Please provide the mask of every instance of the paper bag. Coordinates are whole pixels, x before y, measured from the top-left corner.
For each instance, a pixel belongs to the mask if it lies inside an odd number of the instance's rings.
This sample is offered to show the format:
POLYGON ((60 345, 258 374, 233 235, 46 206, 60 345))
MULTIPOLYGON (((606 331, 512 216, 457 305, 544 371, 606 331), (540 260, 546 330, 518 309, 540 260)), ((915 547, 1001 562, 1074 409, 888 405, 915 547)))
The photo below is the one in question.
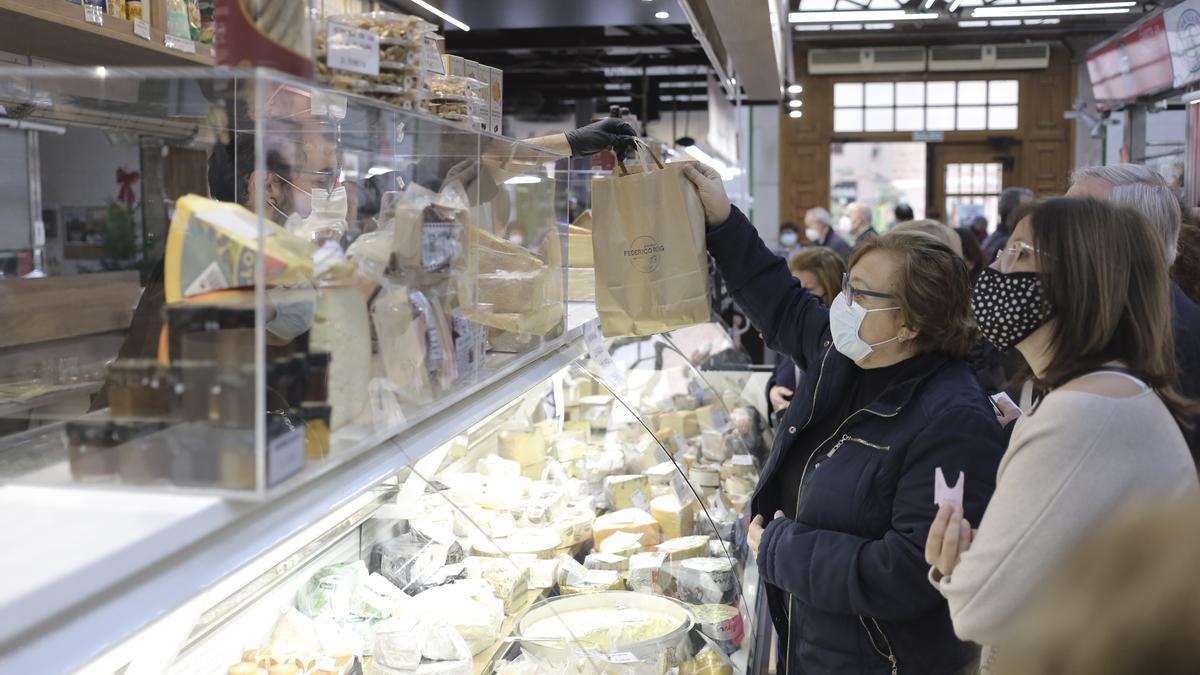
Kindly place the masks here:
POLYGON ((604 336, 646 336, 710 320, 709 281, 704 212, 697 190, 682 171, 689 161, 663 165, 655 159, 656 167, 620 166, 618 174, 593 181, 593 246, 596 280, 596 304, 604 336))

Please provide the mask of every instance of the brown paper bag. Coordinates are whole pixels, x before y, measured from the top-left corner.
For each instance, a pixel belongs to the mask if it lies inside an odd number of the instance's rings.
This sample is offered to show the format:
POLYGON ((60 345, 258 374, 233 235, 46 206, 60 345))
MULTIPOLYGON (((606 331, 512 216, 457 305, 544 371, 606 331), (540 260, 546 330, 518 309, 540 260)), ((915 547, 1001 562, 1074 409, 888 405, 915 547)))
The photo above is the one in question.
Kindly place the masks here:
POLYGON ((618 175, 594 179, 592 205, 597 310, 605 336, 647 336, 710 320, 708 256, 706 251, 704 213, 697 190, 682 171, 689 162, 662 164, 654 157, 655 166, 619 166, 618 175))

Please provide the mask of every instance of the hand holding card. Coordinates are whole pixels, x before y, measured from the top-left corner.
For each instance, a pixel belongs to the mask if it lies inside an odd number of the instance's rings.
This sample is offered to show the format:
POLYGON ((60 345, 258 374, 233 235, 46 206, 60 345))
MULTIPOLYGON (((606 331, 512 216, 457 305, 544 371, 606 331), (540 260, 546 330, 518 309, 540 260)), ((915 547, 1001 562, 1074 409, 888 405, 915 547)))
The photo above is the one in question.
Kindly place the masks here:
POLYGON ((953 487, 948 487, 941 467, 935 468, 935 498, 934 503, 940 507, 945 505, 956 506, 961 509, 963 505, 963 495, 965 483, 965 473, 960 470, 957 481, 953 487))

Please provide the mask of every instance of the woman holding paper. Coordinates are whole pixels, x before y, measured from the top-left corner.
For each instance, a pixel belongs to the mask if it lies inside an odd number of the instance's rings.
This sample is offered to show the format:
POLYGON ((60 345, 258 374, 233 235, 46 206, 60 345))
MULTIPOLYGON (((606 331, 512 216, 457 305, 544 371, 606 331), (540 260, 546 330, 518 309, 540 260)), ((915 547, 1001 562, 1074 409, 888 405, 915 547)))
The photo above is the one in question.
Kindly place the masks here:
POLYGON ((1003 449, 1001 431, 989 402, 963 358, 977 336, 970 315, 968 274, 960 258, 938 240, 921 233, 895 233, 871 239, 857 249, 829 307, 793 279, 785 262, 771 253, 746 217, 729 203, 718 173, 706 167, 687 171, 704 204, 708 249, 735 299, 772 348, 792 358, 806 374, 785 413, 753 501, 748 540, 763 578, 773 621, 781 637, 779 673, 832 674, 858 673, 948 675, 961 672, 977 658, 977 648, 955 638, 945 600, 924 580, 927 570, 922 551, 935 510, 935 472, 940 468, 949 481, 966 474, 958 486, 967 517, 978 522, 993 490, 993 477, 1003 449))
MULTIPOLYGON (((994 264, 982 273, 973 292, 974 311, 983 334, 1000 350, 1019 349, 1046 393, 1032 413, 1019 419, 998 471, 994 496, 976 534, 958 509, 942 507, 929 533, 925 549, 932 583, 948 600, 957 636, 989 646, 1005 640, 1016 612, 1030 599, 1043 575, 1054 569, 1082 536, 1134 493, 1173 497, 1200 491, 1194 465, 1178 423, 1193 407, 1174 392, 1175 368, 1166 264, 1156 231, 1137 211, 1109 203, 1061 198, 1049 200, 1014 218, 1018 225, 994 264)), ((985 666, 994 652, 987 649, 985 666)))

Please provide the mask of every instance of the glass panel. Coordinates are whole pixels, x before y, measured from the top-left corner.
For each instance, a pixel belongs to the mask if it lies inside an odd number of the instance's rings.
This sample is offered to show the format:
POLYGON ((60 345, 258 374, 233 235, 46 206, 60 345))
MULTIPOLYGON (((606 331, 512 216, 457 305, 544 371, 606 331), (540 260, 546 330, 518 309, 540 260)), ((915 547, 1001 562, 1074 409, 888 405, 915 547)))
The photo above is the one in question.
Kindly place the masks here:
POLYGON ((946 189, 947 194, 957 194, 960 190, 961 181, 960 176, 963 164, 947 164, 945 169, 946 189))
POLYGON ((834 132, 859 132, 863 131, 863 109, 859 108, 834 109, 834 132))
POLYGON ((927 82, 927 91, 926 104, 932 106, 954 105, 955 101, 956 86, 955 82, 927 82))
POLYGON ((894 97, 894 87, 892 82, 874 82, 866 84, 865 93, 865 99, 867 107, 889 107, 893 105, 894 97))
POLYGON ((899 106, 917 106, 924 105, 925 101, 925 83, 921 82, 901 82, 896 84, 896 104, 899 106))
POLYGON ((1012 105, 1010 106, 990 106, 988 109, 988 121, 987 128, 997 130, 1012 130, 1018 128, 1018 105, 1012 105))
POLYGON ((1018 80, 995 80, 988 83, 988 103, 992 105, 1001 104, 1016 104, 1018 101, 1018 80))
POLYGON ((851 107, 859 107, 863 105, 863 83, 850 83, 842 82, 834 84, 834 108, 851 107))
POLYGON ((897 131, 916 131, 924 129, 924 109, 920 107, 905 107, 896 109, 896 122, 895 127, 897 131))
POLYGON ((983 106, 958 107, 957 116, 957 124, 956 126, 958 130, 981 130, 987 127, 987 121, 986 108, 983 106))
POLYGON ((955 126, 955 109, 952 107, 931 107, 926 109, 926 130, 954 130, 955 126))
POLYGON ((957 83, 957 101, 958 105, 972 105, 985 104, 987 101, 987 83, 984 81, 961 81, 957 83))
POLYGON ((868 108, 866 111, 865 131, 872 131, 889 132, 894 130, 894 112, 892 108, 868 108))
POLYGON ((974 193, 981 193, 986 191, 986 169, 987 165, 983 164, 971 164, 971 170, 972 174, 971 176, 970 191, 974 193))

